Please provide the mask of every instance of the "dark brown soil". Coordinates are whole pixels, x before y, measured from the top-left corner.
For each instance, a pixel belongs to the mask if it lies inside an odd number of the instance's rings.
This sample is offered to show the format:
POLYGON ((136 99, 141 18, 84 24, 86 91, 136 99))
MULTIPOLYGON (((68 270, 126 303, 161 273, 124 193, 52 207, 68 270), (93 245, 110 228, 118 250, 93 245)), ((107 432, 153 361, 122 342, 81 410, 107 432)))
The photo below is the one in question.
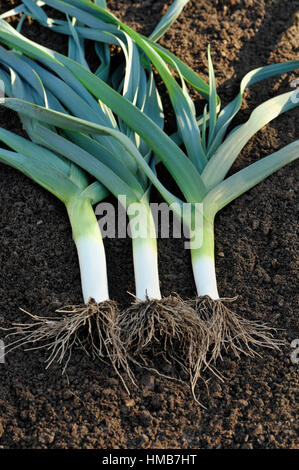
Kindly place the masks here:
MULTIPOLYGON (((239 295, 234 308, 247 319, 260 319, 279 329, 277 335, 288 342, 281 352, 261 351, 261 357, 236 359, 227 353, 217 367, 228 379, 223 383, 213 377, 207 387, 200 382, 197 391, 200 400, 207 409, 198 406, 192 398, 188 385, 148 376, 142 371, 137 371, 140 387, 128 396, 112 368, 92 361, 79 350, 75 351, 65 377, 57 365, 45 371, 45 352, 17 350, 7 357, 5 364, 0 364, 0 448, 149 448, 298 448, 295 392, 298 387, 298 365, 291 363, 291 341, 299 336, 296 314, 296 163, 281 170, 222 211, 216 221, 216 243, 217 269, 220 294, 227 297, 239 295)), ((81 302, 80 281, 76 253, 64 207, 53 197, 16 171, 0 165, 0 326, 8 326, 13 322, 25 320, 19 306, 37 315, 53 314, 54 310, 66 304, 81 302)), ((298 58, 298 1, 263 0, 258 2, 250 0, 193 0, 161 42, 207 79, 206 47, 211 43, 218 87, 224 104, 236 95, 240 78, 253 67, 298 58)), ((188 253, 182 249, 182 240, 159 240, 161 289, 165 296, 175 291, 183 297, 194 297, 195 290, 188 253)), ((265 127, 246 147, 235 165, 234 171, 298 138, 298 108, 265 127)), ((124 306, 131 302, 127 291, 134 291, 133 267, 129 240, 106 241, 111 297, 124 306)), ((138 30, 149 33, 171 1, 153 1, 110 0, 108 4, 112 11, 138 30)), ((290 90, 290 83, 297 75, 290 74, 258 84, 245 94, 243 109, 235 123, 245 119, 256 105, 275 94, 290 90)), ((63 51, 65 47, 64 39, 40 30, 32 23, 24 31, 36 40, 63 51)), ((0 109, 1 126, 22 132, 19 122, 13 113, 0 109)), ((18 1, 1 1, 0 10, 4 11, 18 1)), ((170 119, 167 127, 174 127, 170 119)))

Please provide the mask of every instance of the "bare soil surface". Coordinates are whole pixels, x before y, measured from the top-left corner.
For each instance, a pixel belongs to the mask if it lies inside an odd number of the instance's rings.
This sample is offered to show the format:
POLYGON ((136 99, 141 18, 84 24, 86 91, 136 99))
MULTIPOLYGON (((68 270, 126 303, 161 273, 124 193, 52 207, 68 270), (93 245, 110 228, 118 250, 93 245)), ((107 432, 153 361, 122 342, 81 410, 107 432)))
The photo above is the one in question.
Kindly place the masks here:
MULTIPOLYGON (((112 368, 90 359, 80 350, 76 350, 64 377, 57 365, 45 371, 46 352, 17 350, 6 357, 6 362, 0 365, 0 448, 10 449, 29 448, 91 448, 153 449, 228 448, 298 448, 298 410, 294 394, 298 388, 298 366, 291 361, 291 341, 299 336, 298 320, 296 316, 297 264, 296 171, 298 166, 294 163, 282 169, 233 203, 219 214, 216 221, 216 261, 220 294, 225 297, 239 296, 233 308, 248 319, 258 319, 278 329, 277 336, 287 342, 280 352, 262 351, 258 358, 242 357, 238 359, 227 353, 218 364, 219 371, 227 378, 223 383, 212 377, 208 385, 198 383, 197 394, 205 409, 194 402, 188 384, 150 376, 142 370, 136 370, 140 389, 132 389, 129 397, 112 368)), ((18 307, 39 315, 54 315, 55 309, 68 304, 82 303, 77 257, 64 207, 52 196, 18 172, 0 165, 0 326, 9 327, 12 322, 23 322, 27 317, 18 307)), ((179 19, 160 42, 207 79, 206 45, 211 44, 219 93, 224 105, 237 94, 240 81, 246 72, 258 66, 298 58, 298 1, 263 0, 258 2, 250 0, 193 0, 185 8, 179 19)), ((160 276, 162 293, 168 296, 173 290, 184 298, 195 296, 195 289, 188 252, 183 249, 183 241, 160 239, 159 244, 160 276)), ((298 138, 298 109, 287 113, 258 133, 243 150, 232 171, 239 169, 298 138)), ((130 240, 106 240, 111 296, 125 308, 132 299, 127 292, 135 292, 130 240)), ((170 3, 166 1, 110 0, 107 5, 113 12, 139 31, 149 34, 170 3)), ((234 124, 242 123, 258 104, 276 94, 290 90, 290 84, 297 74, 289 74, 257 84, 245 93, 243 108, 234 124)), ((51 34, 31 22, 24 25, 24 33, 35 40, 60 51, 65 51, 65 38, 51 34)), ((22 133, 22 128, 14 113, 0 109, 1 126, 22 133)), ((0 11, 4 12, 18 1, 0 1, 0 11)), ((175 130, 175 124, 170 114, 167 123, 168 130, 175 130)), ((203 107, 203 100, 194 95, 199 112, 203 107)), ((162 90, 165 103, 168 108, 167 94, 162 90)))

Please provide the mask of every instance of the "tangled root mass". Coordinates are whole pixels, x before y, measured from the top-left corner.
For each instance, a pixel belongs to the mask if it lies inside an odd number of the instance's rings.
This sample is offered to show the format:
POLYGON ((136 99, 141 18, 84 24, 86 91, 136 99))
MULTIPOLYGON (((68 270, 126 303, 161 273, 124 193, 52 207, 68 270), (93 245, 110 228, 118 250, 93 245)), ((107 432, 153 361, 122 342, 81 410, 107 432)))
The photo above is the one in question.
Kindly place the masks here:
POLYGON ((133 380, 128 365, 125 352, 120 340, 120 335, 117 323, 118 307, 116 302, 112 301, 106 301, 99 304, 90 299, 87 305, 81 306, 67 306, 62 309, 55 311, 61 316, 52 318, 33 315, 25 311, 34 321, 28 324, 18 323, 8 330, 9 332, 8 337, 16 336, 22 336, 9 344, 8 351, 24 346, 32 345, 29 350, 44 348, 48 350, 49 354, 46 360, 47 368, 55 362, 63 365, 63 372, 65 372, 75 345, 79 345, 89 354, 102 360, 108 359, 112 364, 118 375, 120 376, 119 369, 125 370, 133 380))
POLYGON ((163 360, 179 366, 190 379, 193 395, 195 386, 201 375, 201 370, 206 367, 212 367, 205 361, 210 344, 210 338, 207 324, 192 307, 175 294, 160 300, 135 301, 119 318, 122 343, 134 361, 140 365, 153 369, 162 375, 155 364, 155 358, 163 356, 163 360))
POLYGON ((136 384, 129 362, 151 369, 160 374, 175 379, 175 366, 177 366, 189 377, 192 391, 195 398, 195 387, 203 372, 209 370, 220 379, 224 378, 216 369, 216 360, 222 357, 223 351, 231 350, 238 358, 242 354, 253 356, 260 355, 259 348, 279 349, 283 342, 275 339, 273 335, 274 329, 258 322, 245 319, 228 308, 226 304, 236 299, 224 299, 214 300, 207 296, 185 301, 175 294, 160 300, 135 301, 128 309, 120 314, 116 302, 108 301, 98 304, 92 299, 84 306, 69 306, 57 311, 60 317, 50 318, 28 314, 35 322, 27 324, 15 324, 8 336, 20 335, 20 338, 12 342, 8 347, 10 351, 21 346, 31 345, 30 349, 46 348, 49 352, 46 362, 48 367, 55 362, 64 363, 63 372, 67 369, 74 345, 78 344, 89 354, 102 360, 109 360, 128 392, 123 376, 120 371, 125 372, 133 384, 136 384), (161 373, 161 358, 173 366, 170 375, 161 373))
POLYGON ((136 300, 119 318, 119 322, 122 342, 126 350, 130 352, 132 358, 139 364, 158 370, 148 358, 162 353, 163 359, 179 365, 189 377, 193 394, 195 397, 195 387, 204 370, 208 370, 222 380, 222 375, 217 371, 216 364, 217 359, 222 358, 223 351, 231 350, 238 358, 242 354, 251 356, 259 355, 259 348, 279 349, 283 342, 275 339, 273 335, 274 329, 258 322, 245 319, 228 308, 226 304, 230 303, 236 299, 224 299, 214 300, 207 296, 200 297, 192 300, 184 301, 177 295, 173 295, 160 300, 148 300, 144 302, 136 300))
POLYGON ((222 358, 222 351, 232 350, 234 354, 238 357, 242 354, 251 356, 260 355, 258 351, 261 348, 279 349, 283 342, 274 338, 273 334, 275 330, 267 325, 257 321, 247 320, 231 310, 225 304, 233 302, 237 298, 213 300, 208 296, 202 296, 188 302, 190 306, 196 310, 200 318, 204 320, 208 326, 210 341, 210 361, 215 362, 218 358, 222 358))

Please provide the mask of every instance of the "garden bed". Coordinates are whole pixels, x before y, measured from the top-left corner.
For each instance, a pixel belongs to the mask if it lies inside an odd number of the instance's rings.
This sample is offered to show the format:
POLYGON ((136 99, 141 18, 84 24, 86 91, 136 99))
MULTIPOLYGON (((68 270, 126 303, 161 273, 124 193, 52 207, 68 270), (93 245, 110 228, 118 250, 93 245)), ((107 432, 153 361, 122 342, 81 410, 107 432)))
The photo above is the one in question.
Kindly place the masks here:
MULTIPOLYGON (((291 341, 299 336, 296 302, 296 162, 280 170, 233 203, 233 210, 226 208, 216 218, 216 263, 220 294, 238 297, 233 309, 248 319, 258 319, 278 329, 276 335, 287 342, 280 352, 261 350, 261 357, 238 359, 226 352, 218 363, 218 370, 227 378, 223 383, 213 377, 208 384, 199 381, 196 391, 203 408, 193 400, 188 384, 153 376, 141 369, 135 370, 140 388, 131 387, 130 397, 112 368, 91 360, 79 350, 75 351, 64 377, 58 365, 45 370, 46 351, 27 352, 22 349, 12 352, 0 366, 0 448, 291 448, 297 447, 295 390, 298 386, 298 365, 291 363, 291 341)), ((25 314, 18 307, 39 315, 53 315, 56 309, 65 305, 81 302, 80 278, 76 251, 70 236, 70 228, 64 207, 53 197, 20 173, 0 165, 0 326, 7 327, 13 322, 23 322, 25 314)), ((251 69, 271 63, 296 59, 298 55, 298 1, 291 2, 238 0, 210 1, 195 0, 190 2, 161 43, 207 79, 207 46, 210 42, 219 94, 226 105, 237 93, 240 80, 251 69)), ((165 296, 174 291, 185 298, 195 296, 195 288, 188 251, 183 250, 183 241, 160 239, 159 244, 161 290, 165 296)), ((298 138, 298 108, 281 116, 257 134, 244 149, 233 170, 237 170, 298 138)), ((134 277, 130 240, 105 240, 111 296, 125 308, 132 298, 126 291, 134 292, 134 277)), ((117 16, 136 29, 149 34, 170 2, 151 0, 137 2, 112 0, 107 5, 117 16)), ((273 95, 289 91, 294 73, 260 82, 245 92, 243 108, 235 124, 246 119, 253 108, 273 95)), ((25 23, 23 32, 34 40, 65 53, 65 39, 42 29, 35 23, 25 23)), ((14 113, 0 108, 1 126, 22 134, 22 129, 14 113)), ((1 1, 1 12, 10 8, 17 1, 1 1)), ((170 115, 167 122, 167 130, 176 129, 170 115)), ((202 110, 202 100, 198 99, 198 111, 202 110)), ((164 91, 163 98, 167 108, 167 96, 164 91)))

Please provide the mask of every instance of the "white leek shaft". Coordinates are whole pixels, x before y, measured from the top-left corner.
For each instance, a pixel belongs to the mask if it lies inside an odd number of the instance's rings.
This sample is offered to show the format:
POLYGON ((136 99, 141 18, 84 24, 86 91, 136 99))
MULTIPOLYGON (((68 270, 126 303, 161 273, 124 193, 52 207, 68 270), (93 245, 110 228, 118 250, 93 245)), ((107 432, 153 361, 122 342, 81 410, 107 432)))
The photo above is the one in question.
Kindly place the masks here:
POLYGON ((158 256, 156 234, 155 225, 150 208, 147 202, 140 202, 135 205, 134 210, 134 214, 138 213, 138 216, 128 213, 130 220, 130 226, 132 238, 134 269, 136 294, 137 299, 144 301, 148 299, 161 299, 161 295, 159 283, 158 264, 158 256))
POLYGON ((159 282, 158 265, 156 241, 149 239, 141 240, 143 239, 133 239, 133 249, 134 271, 135 277, 136 297, 140 300, 145 301, 147 298, 161 300, 161 296, 159 282))
POLYGON ((198 296, 202 296, 209 295, 213 300, 219 299, 219 296, 217 286, 215 267, 214 258, 204 255, 202 256, 197 256, 193 263, 192 263, 195 282, 198 296))
POLYGON ((91 297, 98 303, 108 300, 109 298, 108 286, 106 270, 106 259, 104 247, 102 240, 96 239, 93 237, 85 236, 87 237, 80 237, 75 241, 77 249, 80 267, 82 289, 84 301, 86 304, 91 297))
POLYGON ((195 282, 198 296, 203 296, 207 295, 215 300, 219 299, 219 295, 217 285, 215 266, 214 249, 214 225, 213 220, 209 220, 204 214, 203 220, 202 245, 200 248, 192 250, 191 254, 192 258, 192 264, 195 282))
POLYGON ((86 304, 91 297, 98 303, 109 300, 106 260, 105 251, 100 229, 97 219, 95 215, 90 201, 85 199, 80 199, 79 197, 67 204, 67 208, 73 231, 73 238, 77 248, 80 268, 82 289, 84 301, 86 304))

